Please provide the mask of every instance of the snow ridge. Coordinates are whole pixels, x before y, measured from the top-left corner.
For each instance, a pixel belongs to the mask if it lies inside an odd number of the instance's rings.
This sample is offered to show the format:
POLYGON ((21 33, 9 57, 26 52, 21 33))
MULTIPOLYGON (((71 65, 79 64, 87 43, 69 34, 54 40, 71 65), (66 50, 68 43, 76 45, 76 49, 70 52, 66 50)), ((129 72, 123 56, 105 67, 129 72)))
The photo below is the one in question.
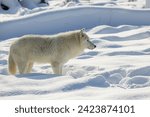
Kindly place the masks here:
POLYGON ((39 13, 32 14, 28 16, 20 18, 15 19, 10 21, 5 21, 2 23, 0 23, 0 27, 4 30, 0 30, 0 35, 1 39, 5 39, 10 38, 21 36, 27 34, 53 34, 66 31, 84 28, 88 29, 99 25, 108 25, 112 26, 127 25, 139 25, 137 26, 146 25, 150 25, 150 10, 132 10, 119 8, 115 8, 90 6, 80 6, 76 7, 70 8, 65 8, 57 10, 44 11, 39 13), (28 25, 35 28, 30 28, 30 30, 28 30, 28 25), (63 25, 66 24, 68 25, 63 25), (15 26, 15 31, 14 29, 15 26))

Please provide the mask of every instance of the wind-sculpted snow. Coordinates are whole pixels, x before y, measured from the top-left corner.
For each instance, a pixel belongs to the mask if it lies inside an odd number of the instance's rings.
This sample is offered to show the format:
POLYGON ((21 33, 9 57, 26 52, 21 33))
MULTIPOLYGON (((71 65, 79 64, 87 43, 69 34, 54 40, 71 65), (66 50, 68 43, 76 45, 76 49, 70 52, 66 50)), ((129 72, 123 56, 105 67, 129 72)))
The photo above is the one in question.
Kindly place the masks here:
MULTIPOLYGON (((10 21, 4 21, 0 24, 0 28, 4 30, 0 30, 0 39, 14 38, 15 37, 21 36, 27 34, 52 34, 56 33, 61 32, 83 28, 85 28, 89 29, 99 25, 108 25, 112 26, 127 25, 136 25, 140 26, 145 25, 150 25, 150 10, 135 10, 119 8, 114 8, 94 6, 80 6, 76 7, 66 8, 55 10, 49 10, 33 14, 31 14, 27 16, 20 17, 10 21)), ((117 30, 121 31, 126 30, 127 27, 122 28, 122 27, 117 28, 119 29, 115 29, 107 27, 104 31, 103 29, 102 32, 106 32, 107 31, 111 33, 116 32, 117 30), (106 29, 110 28, 109 29, 109 30, 106 29)), ((132 27, 130 27, 131 29, 132 31, 132 27)))
POLYGON ((150 36, 149 34, 150 26, 136 26, 124 25, 116 27, 109 26, 105 25, 101 25, 94 28, 89 29, 87 33, 93 41, 98 47, 94 50, 87 50, 81 55, 69 61, 64 67, 63 76, 60 76, 52 74, 52 70, 50 65, 46 64, 36 64, 33 68, 32 73, 23 75, 18 74, 14 76, 8 74, 7 69, 7 61, 9 49, 11 43, 18 38, 13 38, 5 40, 0 42, 0 98, 3 99, 150 99, 150 45, 150 36))

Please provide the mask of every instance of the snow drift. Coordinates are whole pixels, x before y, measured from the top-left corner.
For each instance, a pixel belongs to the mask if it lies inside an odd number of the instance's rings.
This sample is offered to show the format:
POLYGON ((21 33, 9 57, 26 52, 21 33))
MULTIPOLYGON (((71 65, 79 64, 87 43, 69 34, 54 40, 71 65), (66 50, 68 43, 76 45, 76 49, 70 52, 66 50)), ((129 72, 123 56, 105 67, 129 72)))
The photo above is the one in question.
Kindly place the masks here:
POLYGON ((112 26, 127 25, 139 25, 137 26, 144 25, 150 25, 150 10, 133 10, 117 8, 99 7, 89 6, 85 7, 81 6, 81 7, 68 8, 62 9, 57 10, 45 11, 41 13, 37 13, 33 15, 29 15, 25 17, 20 18, 9 21, 5 21, 0 23, 1 30, 0 31, 0 39, 4 39, 21 36, 27 34, 53 34, 55 33, 84 28, 88 29, 98 25, 108 25, 112 26))

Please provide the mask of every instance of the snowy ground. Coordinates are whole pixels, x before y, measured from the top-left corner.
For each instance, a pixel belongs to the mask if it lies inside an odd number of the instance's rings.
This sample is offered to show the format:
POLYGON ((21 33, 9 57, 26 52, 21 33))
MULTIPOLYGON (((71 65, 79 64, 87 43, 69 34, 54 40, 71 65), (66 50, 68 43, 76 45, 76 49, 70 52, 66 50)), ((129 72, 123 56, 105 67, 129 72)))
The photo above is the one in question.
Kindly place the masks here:
MULTIPOLYGON (((18 3, 8 3, 4 0, 0 0, 1 1, 5 1, 3 2, 11 6, 9 10, 3 10, 0 6, 0 22, 8 20, 14 19, 21 16, 26 16, 26 15, 35 13, 47 10, 56 9, 64 8, 69 7, 82 6, 86 6, 90 5, 95 6, 115 7, 122 8, 133 8, 135 9, 140 8, 144 8, 145 6, 145 0, 136 0, 133 2, 129 2, 129 0, 46 0, 49 4, 50 5, 44 4, 38 4, 40 0, 33 0, 34 1, 38 1, 34 3, 33 5, 32 0, 26 0, 31 2, 29 3, 22 2, 21 5, 18 5, 18 3), (80 2, 77 2, 78 1, 80 2)), ((10 1, 12 0, 8 0, 6 1, 10 1)))
POLYGON ((20 18, 16 18, 10 21, 4 21, 0 23, 0 41, 0 99, 150 99, 150 33, 149 10, 132 10, 117 8, 112 9, 109 7, 101 8, 103 7, 80 7, 82 6, 74 8, 65 8, 58 10, 49 11, 49 10, 42 12, 34 14, 20 18), (81 55, 69 61, 64 67, 63 76, 59 76, 52 74, 51 66, 47 64, 43 65, 36 64, 33 69, 31 74, 20 75, 18 74, 14 76, 8 74, 7 69, 7 62, 10 44, 20 36, 26 34, 30 33, 47 34, 51 34, 59 32, 82 28, 80 27, 85 27, 88 34, 92 40, 92 42, 96 44, 97 48, 91 51, 87 50, 81 55), (43 25, 40 29, 42 30, 37 30, 38 25, 40 21, 43 25), (58 28, 51 28, 53 23, 58 25, 58 28), (68 20, 69 17, 78 17, 74 20, 68 20), (90 15, 93 14, 88 21, 84 19, 90 15), (74 13, 75 10, 78 14, 79 9, 81 14, 78 15, 74 13), (113 19, 110 11, 110 10, 114 12, 113 19), (124 12, 124 17, 118 17, 124 12), (143 16, 140 18, 138 17, 138 13, 139 14, 143 16), (61 23, 67 25, 59 25, 61 23), (79 18, 80 15, 80 20, 76 20, 79 18), (101 17, 98 14, 102 15, 101 17), (68 22, 68 25, 65 23, 68 22), (102 20, 102 16, 104 17, 102 20), (121 18, 118 20, 116 19, 121 18), (26 26, 24 25, 29 24, 26 26))

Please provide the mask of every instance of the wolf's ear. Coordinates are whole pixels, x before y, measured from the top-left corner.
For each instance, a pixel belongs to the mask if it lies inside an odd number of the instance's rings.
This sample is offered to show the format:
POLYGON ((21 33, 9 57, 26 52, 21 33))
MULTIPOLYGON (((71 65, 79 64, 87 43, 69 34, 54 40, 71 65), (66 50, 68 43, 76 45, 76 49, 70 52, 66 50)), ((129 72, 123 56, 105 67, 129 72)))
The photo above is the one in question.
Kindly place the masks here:
POLYGON ((85 30, 85 28, 83 28, 79 31, 84 32, 85 30))
POLYGON ((84 37, 84 33, 85 29, 83 27, 80 31, 81 38, 82 37, 84 37))

